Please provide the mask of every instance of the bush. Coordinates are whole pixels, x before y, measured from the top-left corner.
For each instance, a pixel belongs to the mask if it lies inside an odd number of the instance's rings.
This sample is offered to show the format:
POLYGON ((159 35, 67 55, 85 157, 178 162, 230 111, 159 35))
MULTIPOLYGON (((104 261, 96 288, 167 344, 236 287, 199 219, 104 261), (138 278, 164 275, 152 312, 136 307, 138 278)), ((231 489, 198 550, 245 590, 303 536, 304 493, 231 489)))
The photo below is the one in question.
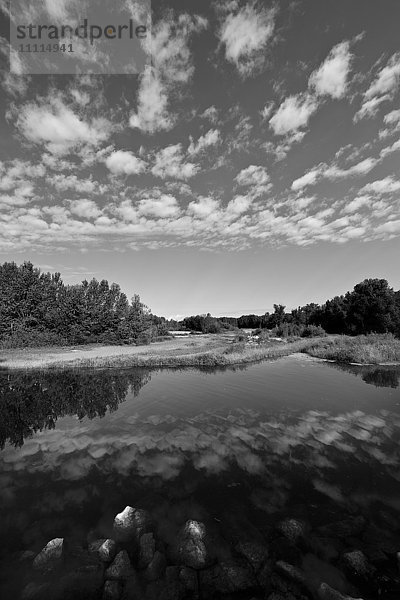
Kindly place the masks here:
POLYGON ((144 331, 143 331, 137 336, 136 340, 136 344, 139 345, 149 345, 151 342, 153 338, 153 331, 151 328, 144 331))
POLYGON ((243 353, 246 347, 246 345, 245 341, 237 341, 239 342, 234 341, 229 347, 224 350, 223 355, 227 355, 235 353, 243 353))
POLYGON ((304 328, 301 334, 301 337, 305 338, 316 337, 326 337, 326 333, 324 329, 320 326, 313 325, 309 325, 305 327, 304 328))
POLYGON ((11 335, 4 337, 0 342, 0 348, 7 349, 29 347, 34 347, 68 345, 68 341, 57 333, 51 331, 47 331, 17 327, 11 335))

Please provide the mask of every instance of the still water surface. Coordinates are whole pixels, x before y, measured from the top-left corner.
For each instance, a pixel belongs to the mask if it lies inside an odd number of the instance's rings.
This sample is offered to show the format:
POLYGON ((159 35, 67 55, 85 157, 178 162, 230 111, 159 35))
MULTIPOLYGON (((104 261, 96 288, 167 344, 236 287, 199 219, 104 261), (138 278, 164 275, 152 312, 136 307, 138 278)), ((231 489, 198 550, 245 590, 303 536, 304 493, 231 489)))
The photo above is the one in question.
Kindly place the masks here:
MULTIPOLYGON (((150 511, 156 534, 170 564, 168 552, 186 519, 196 519, 214 532, 216 561, 235 557, 237 542, 253 538, 267 545, 272 570, 279 559, 299 567, 306 575, 305 598, 318 598, 317 586, 324 580, 344 593, 362 593, 362 598, 400 598, 396 553, 400 548, 400 368, 391 367, 343 367, 298 356, 242 367, 204 371, 192 369, 151 371, 142 369, 37 373, 0 373, 0 598, 7 600, 20 597, 21 590, 35 578, 29 561, 21 561, 22 552, 38 553, 51 538, 62 537, 72 545, 92 537, 106 538, 112 534, 113 517, 127 505, 150 511), (346 551, 362 550, 375 574, 373 584, 345 571, 341 557, 346 551), (284 542, 278 524, 287 517, 304 522, 307 532, 299 547, 284 542), (346 534, 323 528, 334 522, 362 517, 362 527, 346 534)), ((263 581, 259 588, 238 590, 239 598, 266 597, 276 589, 263 581)), ((200 590, 200 597, 235 597, 235 590, 229 595, 200 590)))

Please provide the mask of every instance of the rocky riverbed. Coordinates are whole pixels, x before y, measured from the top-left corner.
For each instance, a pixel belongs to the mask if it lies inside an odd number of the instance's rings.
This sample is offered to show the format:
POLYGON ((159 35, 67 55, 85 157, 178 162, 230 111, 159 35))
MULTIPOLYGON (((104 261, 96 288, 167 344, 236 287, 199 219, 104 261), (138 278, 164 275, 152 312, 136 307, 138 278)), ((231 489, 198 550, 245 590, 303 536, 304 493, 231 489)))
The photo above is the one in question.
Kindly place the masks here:
POLYGON ((155 525, 151 514, 145 510, 126 506, 114 519, 110 538, 99 537, 99 532, 90 531, 84 540, 54 538, 37 554, 26 552, 18 558, 22 572, 29 574, 30 581, 23 583, 21 600, 197 600, 236 598, 246 600, 377 600, 381 598, 391 600, 400 599, 400 541, 394 532, 398 526, 389 513, 380 513, 380 524, 368 522, 362 515, 348 515, 313 529, 307 521, 296 517, 287 517, 261 532, 245 519, 238 523, 227 517, 225 522, 214 519, 207 523, 192 519, 187 520, 173 536, 155 525))

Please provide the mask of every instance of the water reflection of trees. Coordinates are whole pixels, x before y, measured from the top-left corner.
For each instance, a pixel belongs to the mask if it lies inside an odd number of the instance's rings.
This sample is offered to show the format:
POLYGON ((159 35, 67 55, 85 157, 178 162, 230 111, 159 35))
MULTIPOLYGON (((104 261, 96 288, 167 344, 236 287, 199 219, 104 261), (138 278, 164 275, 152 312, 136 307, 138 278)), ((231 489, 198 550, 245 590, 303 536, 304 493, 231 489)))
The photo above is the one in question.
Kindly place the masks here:
POLYGON ((366 366, 349 365, 332 363, 326 363, 339 370, 347 372, 362 378, 365 383, 373 385, 376 387, 384 387, 397 388, 400 384, 400 366, 374 366, 370 365, 366 366))
POLYGON ((25 438, 32 436, 37 431, 54 428, 58 418, 75 415, 80 419, 102 417, 108 412, 115 411, 130 391, 136 396, 144 385, 150 381, 151 375, 148 370, 136 369, 132 371, 68 371, 33 374, 22 373, 0 374, 0 445, 2 449, 7 441, 15 446, 22 446, 25 438))

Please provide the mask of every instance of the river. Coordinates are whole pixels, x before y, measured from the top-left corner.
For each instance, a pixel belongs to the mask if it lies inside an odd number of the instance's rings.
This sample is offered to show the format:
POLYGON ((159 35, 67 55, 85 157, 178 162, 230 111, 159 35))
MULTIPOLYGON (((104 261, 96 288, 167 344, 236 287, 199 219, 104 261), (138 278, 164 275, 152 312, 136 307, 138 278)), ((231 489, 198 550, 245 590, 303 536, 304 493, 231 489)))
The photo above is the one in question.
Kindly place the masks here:
POLYGON ((67 370, 59 372, 0 372, 0 597, 4 600, 31 599, 102 598, 104 575, 89 556, 88 547, 95 540, 113 537, 113 517, 127 506, 147 510, 158 554, 162 557, 153 577, 138 565, 138 545, 127 548, 134 570, 134 578, 117 580, 114 591, 119 598, 327 598, 331 588, 346 596, 375 600, 400 598, 400 587, 396 553, 400 551, 400 369, 395 367, 344 367, 298 355, 251 365, 210 370, 67 370), (190 519, 204 526, 204 564, 196 565, 179 548, 185 526, 190 519), (33 568, 32 559, 53 538, 64 538, 63 561, 46 574, 33 568), (350 563, 355 558, 365 562, 364 572, 350 563), (188 573, 194 576, 192 584, 187 584, 188 573), (257 548, 261 558, 253 559, 257 548))

